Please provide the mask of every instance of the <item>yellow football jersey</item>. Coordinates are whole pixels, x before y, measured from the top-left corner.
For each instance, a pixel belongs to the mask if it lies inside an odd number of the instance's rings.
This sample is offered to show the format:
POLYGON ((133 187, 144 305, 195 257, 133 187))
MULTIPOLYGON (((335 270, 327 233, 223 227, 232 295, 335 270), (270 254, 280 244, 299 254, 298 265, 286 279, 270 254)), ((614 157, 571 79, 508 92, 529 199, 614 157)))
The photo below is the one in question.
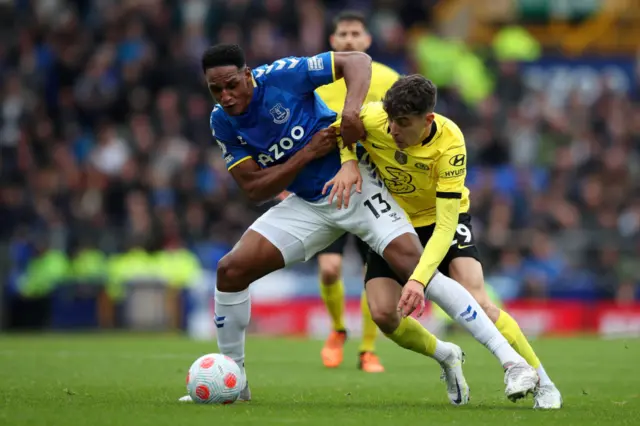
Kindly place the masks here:
POLYGON ((466 173, 466 148, 463 134, 457 125, 446 117, 436 114, 431 133, 422 144, 399 150, 389 132, 388 119, 380 101, 364 105, 361 115, 367 134, 366 140, 361 142, 367 151, 368 158, 375 164, 378 175, 396 200, 408 215, 414 227, 428 226, 436 222, 436 198, 460 197, 460 213, 468 212, 470 206, 469 191, 464 184, 466 173))
MULTIPOLYGON (((380 63, 372 62, 372 74, 370 88, 364 103, 381 101, 389 88, 398 80, 399 76, 394 70, 380 63)), ((339 113, 342 111, 347 93, 346 85, 344 79, 340 79, 330 84, 317 88, 316 92, 330 109, 339 113)))

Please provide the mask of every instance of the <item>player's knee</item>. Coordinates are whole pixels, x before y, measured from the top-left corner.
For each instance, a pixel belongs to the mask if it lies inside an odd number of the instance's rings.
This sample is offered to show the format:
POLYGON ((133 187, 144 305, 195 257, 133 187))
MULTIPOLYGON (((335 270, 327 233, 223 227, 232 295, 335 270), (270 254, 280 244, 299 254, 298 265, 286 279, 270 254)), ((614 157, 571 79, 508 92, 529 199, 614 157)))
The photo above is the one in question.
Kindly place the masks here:
POLYGON ((225 292, 237 292, 246 289, 250 283, 246 275, 246 265, 242 265, 238 258, 231 253, 229 253, 220 260, 217 265, 217 290, 225 292))
POLYGON ((320 279, 322 285, 333 285, 340 279, 341 275, 341 256, 336 255, 336 256, 331 255, 330 257, 323 257, 319 259, 320 279))
POLYGON ((322 285, 329 286, 334 284, 339 280, 340 276, 339 269, 328 269, 326 270, 321 270, 320 273, 320 277, 321 283, 322 285))
POLYGON ((320 269, 320 276, 321 284, 328 286, 335 284, 339 280, 341 276, 341 269, 338 265, 332 264, 320 269))
POLYGON ((370 303, 370 311, 372 319, 381 331, 386 334, 390 334, 397 329, 400 323, 400 318, 395 306, 388 305, 375 305, 370 303))

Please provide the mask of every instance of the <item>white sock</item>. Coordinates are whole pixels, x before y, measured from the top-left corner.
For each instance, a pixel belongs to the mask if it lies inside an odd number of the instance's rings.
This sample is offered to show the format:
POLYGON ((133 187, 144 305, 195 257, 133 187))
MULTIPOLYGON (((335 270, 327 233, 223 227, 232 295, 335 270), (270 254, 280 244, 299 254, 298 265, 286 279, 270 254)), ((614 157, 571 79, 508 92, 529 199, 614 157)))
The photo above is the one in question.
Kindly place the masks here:
POLYGON ((449 343, 444 342, 438 339, 437 339, 435 351, 433 357, 437 362, 442 362, 448 358, 451 354, 452 350, 449 343))
POLYGON ((542 364, 540 364, 538 368, 536 370, 539 376, 540 380, 540 384, 541 386, 548 385, 554 385, 552 381, 546 372, 542 364))
POLYGON ((228 356, 233 359, 244 372, 245 345, 245 332, 250 320, 251 307, 249 289, 242 291, 233 293, 216 291, 215 298, 215 316, 214 321, 216 325, 218 347, 221 354, 228 356))
POLYGON ((462 285, 437 271, 436 274, 429 283, 426 290, 426 297, 442 308, 448 315, 462 326, 478 341, 490 350, 498 359, 504 368, 504 364, 526 362, 508 343, 473 297, 462 285))

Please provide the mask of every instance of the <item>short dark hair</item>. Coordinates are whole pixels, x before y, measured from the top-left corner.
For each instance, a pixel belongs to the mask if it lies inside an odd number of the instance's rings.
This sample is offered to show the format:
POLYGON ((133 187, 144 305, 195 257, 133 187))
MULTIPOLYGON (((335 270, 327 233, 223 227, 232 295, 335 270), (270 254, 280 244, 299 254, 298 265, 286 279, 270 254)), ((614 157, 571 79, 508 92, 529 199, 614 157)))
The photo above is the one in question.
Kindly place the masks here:
POLYGON ((433 82, 421 75, 417 74, 402 77, 396 81, 386 93, 383 100, 383 108, 391 119, 403 116, 412 115, 421 115, 433 112, 437 101, 437 88, 433 82))
POLYGON ((202 55, 201 63, 203 72, 204 72, 208 69, 221 66, 227 66, 231 65, 235 66, 239 69, 243 68, 246 64, 245 54, 242 48, 236 44, 216 44, 218 45, 211 46, 206 49, 202 55))
POLYGON ((345 10, 340 13, 334 18, 333 23, 333 28, 332 32, 335 32, 339 24, 343 22, 347 22, 356 21, 361 23, 366 29, 367 23, 366 16, 361 12, 354 10, 345 10))

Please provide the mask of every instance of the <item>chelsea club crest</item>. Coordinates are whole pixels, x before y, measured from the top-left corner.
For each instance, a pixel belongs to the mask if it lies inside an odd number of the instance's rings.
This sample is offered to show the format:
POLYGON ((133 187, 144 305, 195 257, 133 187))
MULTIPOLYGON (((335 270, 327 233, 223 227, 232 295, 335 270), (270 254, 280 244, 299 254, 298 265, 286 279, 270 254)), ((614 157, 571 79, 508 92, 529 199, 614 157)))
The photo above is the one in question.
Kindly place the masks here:
POLYGON ((407 154, 404 153, 404 152, 397 150, 394 157, 395 159, 399 164, 403 165, 407 164, 408 158, 407 154))
POLYGON ((269 111, 273 118, 276 124, 283 124, 289 119, 290 115, 290 111, 288 108, 284 108, 281 103, 277 103, 274 107, 272 107, 269 111))

